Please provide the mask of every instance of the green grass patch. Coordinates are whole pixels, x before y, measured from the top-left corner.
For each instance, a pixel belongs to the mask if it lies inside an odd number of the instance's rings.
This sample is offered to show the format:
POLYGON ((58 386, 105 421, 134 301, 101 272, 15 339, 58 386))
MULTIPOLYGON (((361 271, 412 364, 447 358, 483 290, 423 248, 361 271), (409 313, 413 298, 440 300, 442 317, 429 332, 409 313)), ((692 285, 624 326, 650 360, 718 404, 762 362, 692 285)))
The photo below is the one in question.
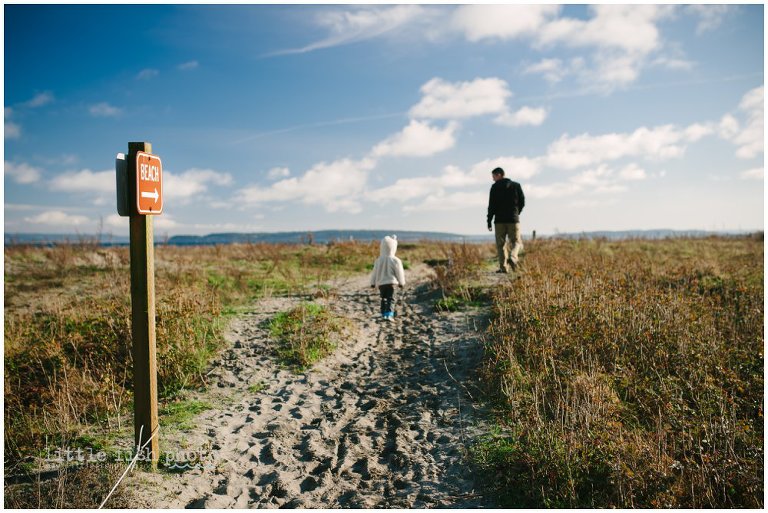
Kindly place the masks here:
POLYGON ((253 384, 249 385, 247 390, 251 393, 256 394, 261 392, 267 389, 268 385, 265 382, 261 381, 260 382, 253 384))
POLYGON ((294 368, 297 372, 302 372, 319 360, 333 351, 339 339, 350 327, 350 322, 333 313, 328 307, 312 302, 305 302, 290 310, 278 314, 271 320, 269 325, 270 333, 277 342, 276 352, 281 363, 294 368))
POLYGON ((205 411, 213 408, 212 404, 206 402, 191 399, 171 402, 163 405, 158 412, 160 427, 178 429, 182 431, 189 431, 195 427, 191 422, 197 415, 205 411))

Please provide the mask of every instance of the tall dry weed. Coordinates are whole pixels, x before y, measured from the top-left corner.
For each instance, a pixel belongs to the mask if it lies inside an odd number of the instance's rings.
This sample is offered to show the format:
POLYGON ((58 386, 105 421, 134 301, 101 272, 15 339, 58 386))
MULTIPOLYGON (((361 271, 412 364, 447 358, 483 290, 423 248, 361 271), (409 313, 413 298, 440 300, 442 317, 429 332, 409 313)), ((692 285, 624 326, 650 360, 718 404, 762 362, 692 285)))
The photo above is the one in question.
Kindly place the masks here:
POLYGON ((537 241, 537 251, 528 254, 520 279, 499 290, 495 298, 495 315, 486 349, 488 359, 485 375, 493 394, 497 392, 506 430, 477 447, 480 462, 503 476, 500 482, 508 505, 542 507, 761 507, 763 503, 763 243, 745 239, 722 239, 612 242, 602 241, 537 241))

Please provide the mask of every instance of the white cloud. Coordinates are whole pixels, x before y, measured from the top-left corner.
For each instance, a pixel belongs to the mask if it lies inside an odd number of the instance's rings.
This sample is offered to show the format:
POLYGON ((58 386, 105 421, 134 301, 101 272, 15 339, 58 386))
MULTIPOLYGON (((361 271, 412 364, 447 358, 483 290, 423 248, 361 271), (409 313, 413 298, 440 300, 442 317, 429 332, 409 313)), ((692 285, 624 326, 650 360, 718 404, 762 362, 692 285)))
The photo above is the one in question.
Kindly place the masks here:
POLYGON ((647 174, 645 170, 641 168, 636 164, 632 163, 625 167, 619 171, 619 175, 622 179, 630 181, 638 181, 647 179, 647 174))
POLYGON ((737 157, 746 159, 754 157, 764 152, 764 87, 760 86, 748 92, 743 96, 738 109, 743 120, 743 126, 733 114, 727 114, 722 117, 718 127, 720 136, 733 143, 738 147, 736 154, 737 157))
POLYGON ((753 168, 740 173, 740 178, 747 180, 764 180, 764 168, 753 168))
POLYGON ((303 53, 357 42, 379 37, 386 34, 395 33, 400 29, 412 23, 424 20, 427 16, 427 12, 423 7, 416 5, 398 5, 382 7, 363 7, 356 10, 337 10, 325 11, 316 17, 315 23, 329 31, 329 35, 325 38, 300 48, 276 51, 271 55, 281 55, 303 53))
POLYGON ((109 214, 103 221, 105 226, 113 228, 127 228, 129 223, 128 217, 124 217, 117 214, 109 214))
POLYGON ((614 194, 624 192, 629 189, 624 185, 616 183, 611 183, 609 184, 601 185, 597 187, 591 191, 595 194, 614 194))
POLYGON ((451 148, 455 145, 455 134, 459 125, 455 122, 448 123, 444 128, 434 127, 427 122, 412 120, 402 131, 387 138, 372 149, 372 155, 377 157, 388 156, 400 156, 421 157, 433 155, 451 148))
POLYGON ((662 56, 655 59, 651 62, 652 65, 666 68, 672 70, 678 70, 687 71, 693 69, 695 66, 695 62, 683 59, 676 58, 664 56, 662 56))
POLYGON ((89 112, 92 116, 99 117, 117 117, 121 115, 122 111, 120 108, 113 106, 106 102, 102 102, 89 106, 89 112))
POLYGON ((482 177, 473 169, 468 172, 464 172, 460 168, 450 165, 445 167, 442 174, 438 177, 434 177, 433 188, 435 184, 447 188, 457 188, 470 186, 488 182, 490 175, 489 173, 482 177))
POLYGON ((647 173, 634 162, 617 171, 602 164, 596 168, 586 170, 574 176, 566 183, 561 183, 540 187, 534 185, 535 193, 543 197, 556 197, 567 194, 569 192, 582 191, 586 194, 594 194, 601 195, 621 193, 627 191, 627 186, 621 182, 646 180, 647 173))
POLYGON ((168 171, 163 171, 163 198, 185 200, 201 195, 208 190, 208 184, 224 186, 232 184, 232 178, 230 174, 224 173, 209 169, 201 169, 193 168, 178 174, 168 171))
POLYGON ((4 139, 16 139, 20 138, 21 134, 21 127, 17 124, 11 121, 11 118, 13 114, 13 110, 9 107, 4 107, 4 139))
POLYGON ((167 213, 159 216, 155 216, 154 221, 154 230, 166 230, 175 228, 179 226, 179 224, 171 215, 170 217, 167 213))
POLYGON ((192 61, 185 62, 177 66, 177 69, 184 71, 193 70, 198 68, 199 66, 199 62, 195 60, 190 60, 192 61))
POLYGON ((614 198, 606 200, 577 200, 570 203, 569 205, 576 208, 595 208, 608 206, 613 205, 618 203, 618 199, 614 198))
POLYGON ((260 205, 264 203, 298 201, 311 205, 319 205, 329 212, 340 212, 359 213, 362 209, 359 200, 363 195, 367 181, 369 171, 375 167, 376 163, 374 159, 367 158, 360 160, 343 159, 328 163, 322 162, 315 165, 302 176, 284 179, 267 187, 255 185, 241 190, 235 197, 238 202, 260 205))
POLYGON ((526 198, 538 199, 557 198, 568 196, 575 194, 582 190, 582 186, 581 185, 569 182, 561 182, 546 185, 524 184, 523 188, 526 198))
POLYGON ((155 77, 160 74, 158 69, 147 68, 142 70, 137 74, 136 78, 139 80, 148 80, 155 77))
POLYGON ((462 192, 446 193, 442 191, 428 196, 417 204, 404 206, 404 211, 409 212, 440 211, 455 211, 470 208, 477 209, 479 205, 487 205, 488 195, 487 191, 479 192, 462 192))
POLYGON ((4 161, 4 175, 10 177, 17 183, 22 184, 27 184, 37 182, 41 176, 41 171, 25 163, 21 163, 17 164, 9 161, 4 161))
MULTIPOLYGON (((473 5, 456 8, 450 26, 462 32, 470 42, 491 39, 522 39, 530 41, 536 49, 547 50, 557 46, 590 50, 588 57, 572 59, 568 64, 557 58, 545 58, 524 68, 523 74, 540 74, 550 83, 559 82, 569 75, 576 75, 582 83, 594 91, 609 92, 616 87, 625 86, 636 80, 650 55, 661 50, 664 44, 657 23, 673 13, 678 7, 653 5, 600 5, 589 7, 589 19, 560 17, 560 7, 548 5, 473 5)), ((673 69, 690 69, 692 63, 683 59, 660 56, 653 63, 673 69)))
POLYGON ((25 221, 34 224, 39 224, 55 226, 66 226, 66 227, 83 225, 94 221, 90 218, 85 216, 68 214, 58 210, 56 211, 46 211, 36 216, 23 218, 25 221))
POLYGON ((762 86, 752 90, 745 95, 740 103, 739 108, 746 116, 746 126, 742 132, 734 137, 733 142, 739 146, 736 155, 741 158, 751 158, 764 152, 764 87, 762 86))
MULTIPOLYGON (((545 49, 559 44, 574 48, 584 48, 592 50, 591 65, 581 65, 572 71, 578 71, 580 80, 591 88, 599 91, 608 92, 617 87, 628 85, 637 79, 650 54, 661 49, 662 41, 657 23, 674 12, 675 6, 641 5, 599 5, 590 7, 592 17, 586 20, 571 18, 560 18, 549 21, 541 26, 533 38, 534 45, 545 49)), ((660 60, 659 63, 680 68, 684 65, 682 60, 660 60)), ((564 74, 562 70, 549 78, 557 78, 564 74)))
POLYGON ((111 193, 115 192, 116 183, 115 170, 110 170, 95 172, 88 169, 84 169, 76 172, 67 172, 52 179, 50 183, 52 189, 57 190, 73 192, 84 192, 111 193))
POLYGON ((685 139, 691 142, 695 142, 706 136, 711 135, 715 133, 715 126, 711 123, 695 123, 685 128, 685 139))
POLYGON ((546 160, 547 164, 553 167, 565 169, 574 169, 626 157, 639 157, 649 159, 664 159, 680 157, 684 154, 687 143, 696 141, 705 135, 713 132, 713 128, 708 128, 704 125, 695 124, 682 129, 672 125, 665 125, 652 128, 641 127, 630 133, 616 133, 594 136, 587 134, 572 137, 566 134, 549 145, 546 160))
POLYGON ((590 7, 593 17, 587 20, 568 18, 561 18, 543 25, 536 35, 539 43, 547 45, 559 42, 574 47, 595 47, 605 49, 617 49, 633 55, 645 55, 660 46, 660 33, 655 23, 673 12, 668 6, 648 5, 613 5, 603 4, 590 7))
MULTIPOLYGON (((466 194, 475 194, 472 190, 476 190, 480 187, 488 187, 492 184, 491 171, 497 167, 502 167, 506 172, 506 176, 515 180, 527 179, 539 172, 540 165, 537 161, 526 158, 510 156, 484 160, 472 166, 469 171, 465 171, 455 166, 450 165, 445 167, 441 175, 398 179, 394 184, 369 192, 365 198, 378 202, 398 201, 405 202, 424 197, 431 197, 433 202, 438 198, 450 197, 452 201, 462 197, 446 192, 446 189, 464 188, 466 194)), ((419 207, 409 206, 408 210, 418 210, 419 207)), ((487 195, 487 190, 483 189, 482 195, 487 195)))
POLYGON ((507 110, 506 101, 511 95, 506 82, 498 78, 478 78, 470 82, 449 83, 439 78, 433 78, 421 87, 423 97, 419 103, 410 109, 409 113, 412 117, 419 118, 446 119, 458 119, 489 114, 500 114, 507 110))
POLYGON ((697 34, 701 34, 707 31, 713 30, 720 26, 724 20, 733 10, 735 6, 727 5, 690 5, 685 7, 690 12, 699 17, 699 21, 697 25, 697 34))
POLYGON ((612 177, 613 171, 605 166, 601 166, 597 168, 585 171, 571 178, 570 183, 591 187, 600 187, 608 184, 608 179, 612 177))
POLYGON ((457 8, 454 12, 450 25, 464 34, 467 40, 475 42, 485 39, 499 39, 503 40, 535 35, 543 26, 559 13, 559 6, 553 5, 466 5, 457 8))
POLYGON ((36 94, 33 98, 22 104, 26 107, 34 108, 41 107, 50 103, 54 101, 54 97, 52 93, 47 91, 40 93, 36 94))
POLYGON ((370 192, 365 196, 370 200, 381 203, 385 203, 394 201, 405 202, 428 195, 441 185, 441 181, 439 177, 426 176, 428 177, 405 178, 399 179, 392 185, 370 192))
POLYGON ((491 183, 491 171, 498 167, 502 168, 505 172, 505 177, 517 181, 526 180, 539 173, 541 169, 541 161, 538 159, 533 159, 525 157, 505 156, 498 157, 481 161, 471 167, 470 174, 474 179, 476 183, 491 183))
POLYGON ((737 135, 740 129, 740 126, 738 121, 733 115, 727 114, 722 117, 722 118, 719 124, 719 133, 721 137, 727 139, 731 139, 737 135))
POLYGON ((569 71, 564 63, 559 59, 544 59, 536 63, 526 66, 523 70, 523 74, 541 74, 548 82, 553 83, 560 82, 563 78, 569 74, 569 71))
POLYGON ((283 167, 276 167, 271 169, 267 173, 267 177, 272 180, 274 180, 287 177, 291 175, 289 168, 283 167))
POLYGON ((543 108, 534 108, 525 106, 513 113, 509 112, 504 112, 494 120, 495 123, 503 125, 515 127, 527 125, 538 126, 543 123, 547 116, 547 110, 543 108))

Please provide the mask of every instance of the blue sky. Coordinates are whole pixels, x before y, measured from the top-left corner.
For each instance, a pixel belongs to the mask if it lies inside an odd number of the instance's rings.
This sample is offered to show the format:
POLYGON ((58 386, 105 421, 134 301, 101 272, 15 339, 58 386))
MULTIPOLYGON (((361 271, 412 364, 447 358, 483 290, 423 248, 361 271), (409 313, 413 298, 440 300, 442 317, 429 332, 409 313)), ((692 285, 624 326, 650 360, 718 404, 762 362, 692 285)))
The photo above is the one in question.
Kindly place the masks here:
POLYGON ((132 141, 149 141, 164 163, 164 213, 155 218, 156 234, 351 229, 433 230, 466 234, 483 234, 491 169, 500 166, 523 187, 528 202, 521 220, 524 232, 544 233, 657 228, 722 230, 763 229, 764 181, 763 131, 764 15, 762 5, 493 6, 428 5, 4 5, 4 232, 94 233, 100 224, 104 232, 125 236, 129 221, 116 215, 114 159, 132 141))

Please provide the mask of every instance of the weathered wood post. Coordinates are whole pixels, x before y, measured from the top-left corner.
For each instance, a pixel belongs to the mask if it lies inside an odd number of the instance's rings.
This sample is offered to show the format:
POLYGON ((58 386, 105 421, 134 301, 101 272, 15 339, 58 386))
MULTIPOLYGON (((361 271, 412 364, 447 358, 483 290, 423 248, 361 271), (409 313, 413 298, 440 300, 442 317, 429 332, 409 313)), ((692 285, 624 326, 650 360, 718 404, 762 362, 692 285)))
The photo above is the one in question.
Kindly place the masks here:
MULTIPOLYGON (((132 349, 134 369, 134 418, 135 444, 143 450, 142 459, 151 460, 156 467, 159 457, 159 450, 156 351, 153 223, 152 216, 141 213, 142 205, 140 201, 144 193, 139 180, 146 177, 142 168, 142 177, 138 176, 142 163, 138 160, 147 161, 146 155, 137 156, 140 152, 151 154, 152 148, 149 142, 130 142, 127 161, 128 188, 130 192, 130 253, 132 328, 132 349)), ((150 177, 160 181, 160 177, 154 174, 150 177)), ((155 203, 159 200, 155 189, 155 203)), ((158 214, 162 211, 162 201, 160 207, 158 214)))

